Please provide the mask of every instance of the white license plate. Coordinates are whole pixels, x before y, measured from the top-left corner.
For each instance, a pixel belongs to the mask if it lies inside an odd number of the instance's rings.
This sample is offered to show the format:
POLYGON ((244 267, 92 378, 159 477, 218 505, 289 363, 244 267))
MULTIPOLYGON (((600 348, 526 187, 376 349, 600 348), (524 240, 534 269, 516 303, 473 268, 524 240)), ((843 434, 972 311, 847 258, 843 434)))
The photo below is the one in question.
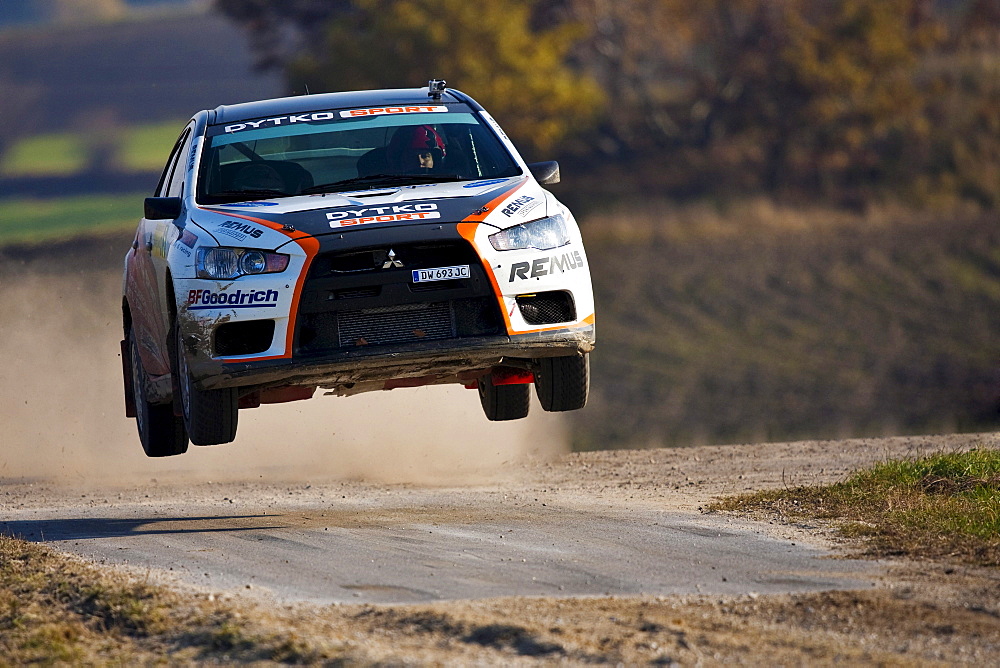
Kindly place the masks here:
POLYGON ((461 265, 459 266, 454 266, 425 269, 412 270, 412 280, 414 283, 470 278, 470 270, 469 265, 461 265))

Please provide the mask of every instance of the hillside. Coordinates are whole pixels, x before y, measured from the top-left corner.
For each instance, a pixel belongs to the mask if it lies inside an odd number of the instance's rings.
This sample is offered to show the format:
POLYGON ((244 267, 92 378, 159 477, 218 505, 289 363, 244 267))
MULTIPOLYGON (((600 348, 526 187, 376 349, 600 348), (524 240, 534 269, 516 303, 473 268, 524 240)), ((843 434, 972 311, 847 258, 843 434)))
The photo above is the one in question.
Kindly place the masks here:
POLYGON ((21 112, 15 120, 19 127, 0 128, 0 132, 40 133, 49 131, 92 127, 96 121, 138 124, 152 121, 185 119, 198 110, 223 104, 276 96, 283 90, 278 77, 256 73, 245 35, 228 21, 214 14, 195 13, 151 20, 126 20, 113 23, 76 27, 43 26, 0 31, 0 88, 16 95, 21 112))
POLYGON ((996 214, 944 220, 903 214, 876 221, 821 212, 782 214, 762 205, 721 214, 693 209, 682 212, 632 212, 588 218, 585 231, 598 300, 598 348, 593 357, 593 391, 590 406, 572 417, 576 449, 651 445, 662 446, 994 429, 1000 422, 1000 228, 996 214))

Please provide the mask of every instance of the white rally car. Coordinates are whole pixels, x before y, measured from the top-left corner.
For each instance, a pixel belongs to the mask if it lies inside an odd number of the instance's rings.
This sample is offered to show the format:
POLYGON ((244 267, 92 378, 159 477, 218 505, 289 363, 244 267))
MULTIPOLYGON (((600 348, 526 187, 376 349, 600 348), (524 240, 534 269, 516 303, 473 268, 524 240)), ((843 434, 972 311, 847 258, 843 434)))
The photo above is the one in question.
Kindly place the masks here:
POLYGON ((127 416, 135 417, 143 449, 151 458, 184 453, 190 442, 200 445, 227 443, 235 439, 238 409, 309 398, 320 388, 337 395, 456 382, 478 391, 487 419, 508 420, 526 417, 532 383, 544 410, 563 411, 583 408, 589 392, 589 354, 595 343, 594 303, 587 258, 577 224, 568 209, 540 186, 560 180, 555 162, 526 164, 493 118, 468 96, 433 79, 427 88, 318 94, 218 107, 195 114, 178 139, 124 261, 122 353, 127 416))

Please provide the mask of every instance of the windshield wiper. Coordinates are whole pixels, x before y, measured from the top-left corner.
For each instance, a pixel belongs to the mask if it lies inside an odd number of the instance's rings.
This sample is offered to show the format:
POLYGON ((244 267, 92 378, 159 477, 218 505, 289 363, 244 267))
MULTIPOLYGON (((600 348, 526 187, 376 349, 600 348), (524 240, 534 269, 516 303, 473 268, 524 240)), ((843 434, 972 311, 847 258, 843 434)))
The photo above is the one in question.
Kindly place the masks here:
POLYGON ((365 184, 370 185, 404 185, 426 183, 457 181, 466 180, 455 174, 429 174, 425 175, 405 174, 372 174, 374 175, 361 176, 313 186, 302 189, 301 194, 308 194, 326 192, 334 192, 347 189, 345 186, 365 184))

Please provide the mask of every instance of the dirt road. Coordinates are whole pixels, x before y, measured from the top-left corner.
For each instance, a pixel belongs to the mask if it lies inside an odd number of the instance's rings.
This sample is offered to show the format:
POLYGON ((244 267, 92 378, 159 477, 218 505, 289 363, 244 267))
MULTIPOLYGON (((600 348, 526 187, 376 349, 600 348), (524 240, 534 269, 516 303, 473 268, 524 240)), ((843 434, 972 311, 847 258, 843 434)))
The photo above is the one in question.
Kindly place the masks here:
MULTIPOLYGON (((152 482, 138 486, 80 489, 71 484, 35 483, 5 486, 3 532, 42 541, 97 561, 169 574, 180 583, 221 591, 252 590, 282 601, 399 603, 518 595, 559 596, 771 593, 870 588, 883 567, 873 562, 826 558, 831 553, 819 534, 698 512, 715 496, 779 485, 830 482, 874 460, 949 448, 1000 444, 998 436, 980 435, 586 453, 518 463, 465 485, 391 485, 302 477, 292 482, 249 481, 253 468, 243 480, 215 483, 152 482)), ((239 448, 228 446, 237 469, 239 448)))
POLYGON ((522 458, 466 484, 378 483, 323 477, 281 481, 280 467, 254 479, 185 483, 176 476, 117 487, 106 482, 99 487, 63 481, 7 481, 3 486, 0 529, 202 596, 266 608, 261 624, 299 635, 328 634, 333 627, 358 640, 364 660, 515 662, 564 658, 581 662, 755 661, 765 656, 777 661, 990 661, 1000 650, 1000 580, 994 572, 950 566, 902 564, 846 559, 820 527, 752 523, 700 510, 719 495, 783 485, 829 482, 876 460, 959 448, 1000 446, 1000 434, 983 434, 585 453, 522 458))
POLYGON ((537 478, 528 485, 513 482, 465 489, 385 488, 353 484, 204 484, 191 487, 166 486, 114 495, 81 495, 62 508, 45 508, 54 498, 47 492, 8 512, 0 527, 7 535, 21 535, 100 562, 170 573, 183 583, 226 593, 247 588, 280 601, 402 603, 515 596, 565 596, 770 593, 870 588, 876 567, 866 562, 824 559, 826 552, 798 541, 780 540, 757 527, 721 517, 701 517, 695 509, 665 510, 629 502, 627 484, 594 500, 577 490, 551 489, 537 478))

